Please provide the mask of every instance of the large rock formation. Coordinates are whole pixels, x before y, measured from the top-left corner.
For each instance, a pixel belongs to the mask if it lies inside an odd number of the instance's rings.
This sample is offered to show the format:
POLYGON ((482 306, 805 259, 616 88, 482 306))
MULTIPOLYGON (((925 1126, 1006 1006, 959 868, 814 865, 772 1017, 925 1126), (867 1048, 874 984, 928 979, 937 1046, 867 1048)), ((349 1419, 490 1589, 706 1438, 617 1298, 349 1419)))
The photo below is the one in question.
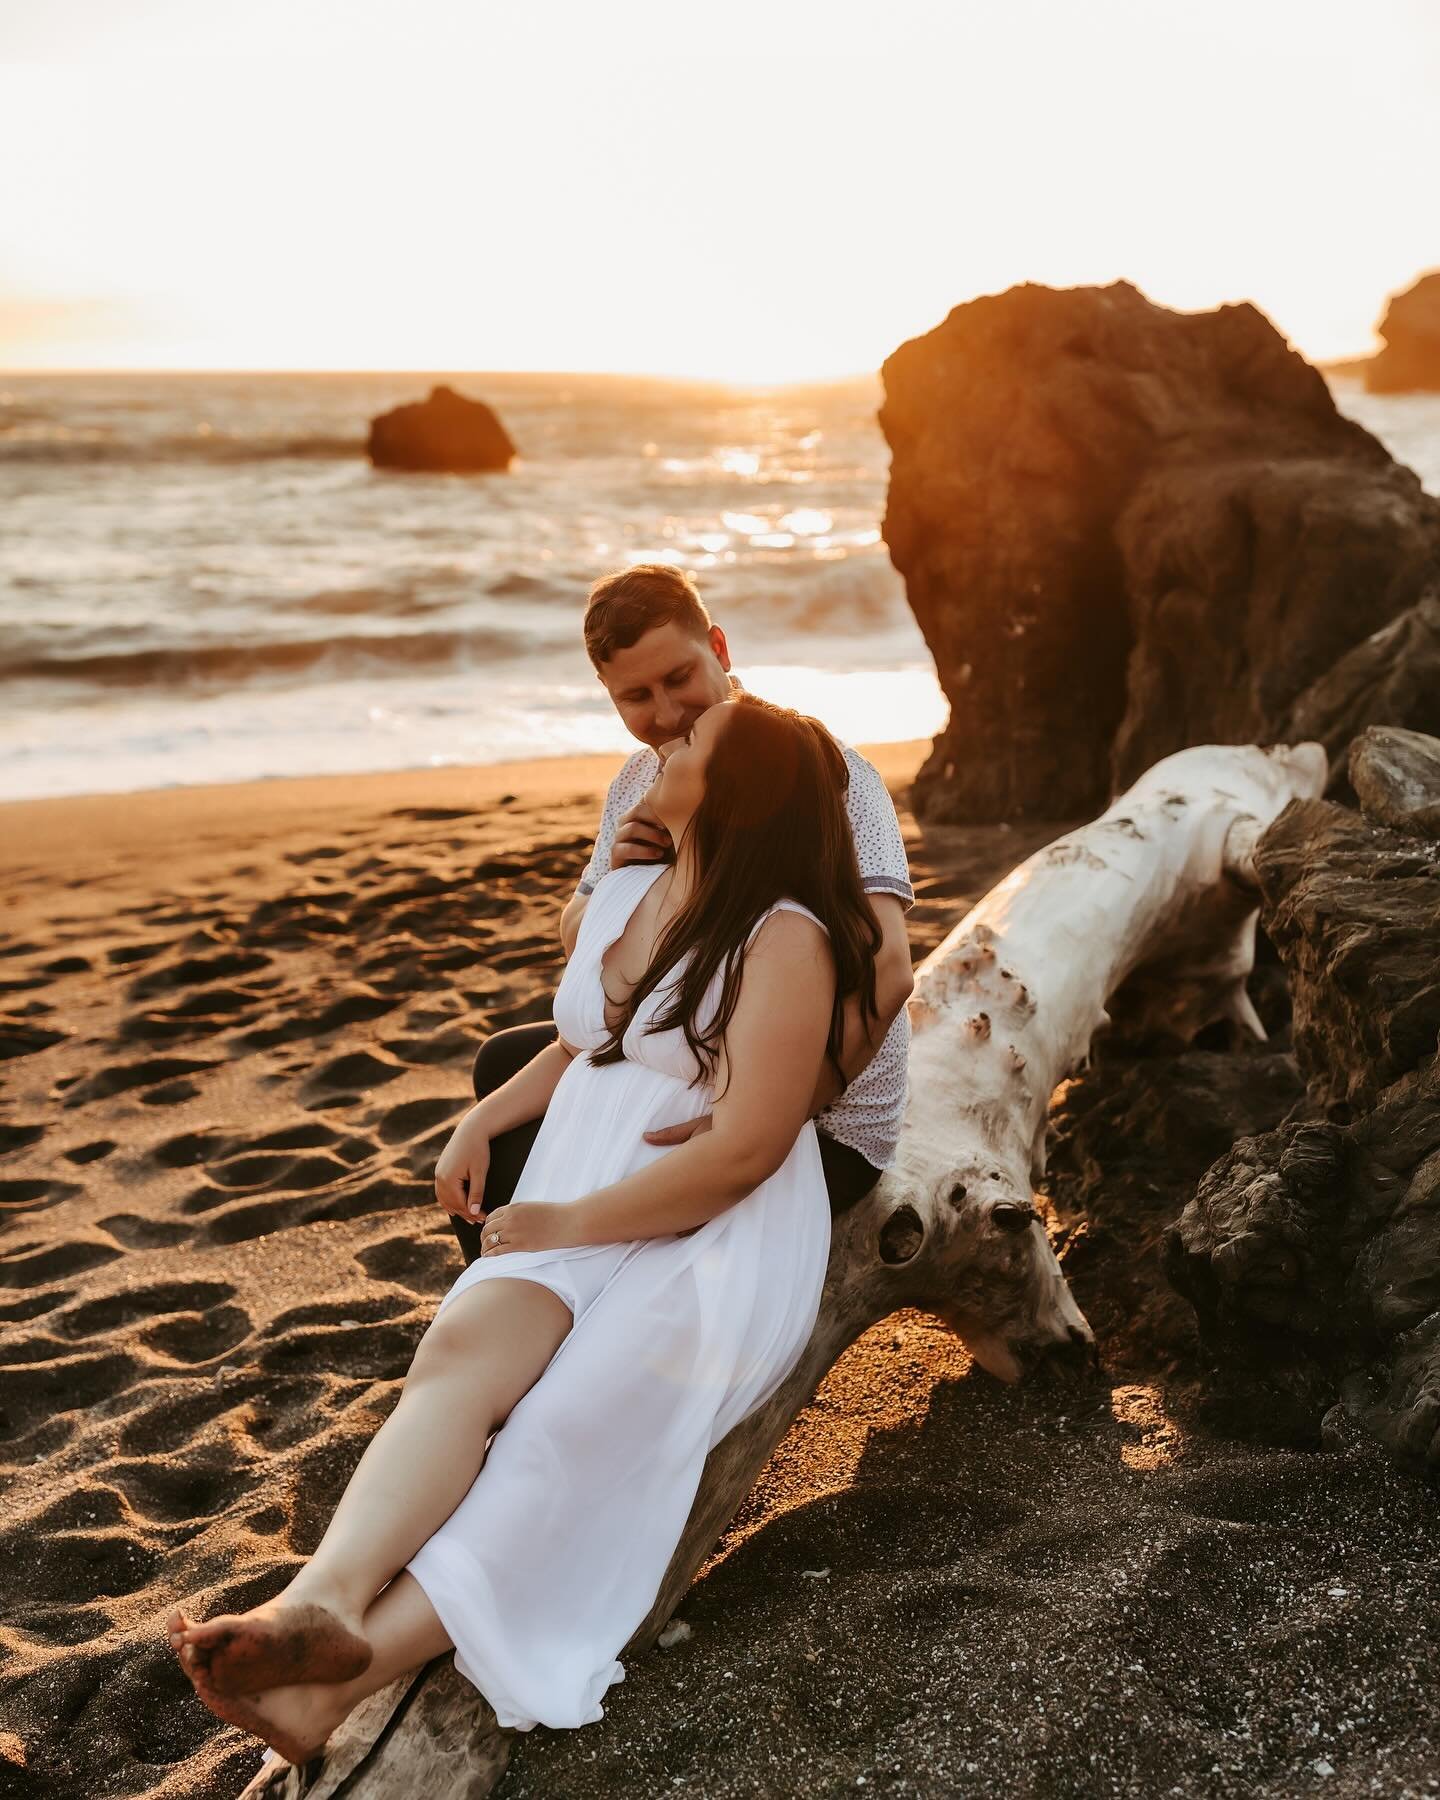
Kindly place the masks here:
POLYGON ((1304 1427, 1341 1443, 1363 1434, 1415 1462, 1440 1468, 1440 742, 1401 732, 1369 731, 1352 748, 1350 777, 1366 815, 1318 799, 1292 802, 1263 836, 1255 852, 1264 926, 1291 974, 1295 1055, 1308 1086, 1309 1116, 1237 1142, 1206 1174, 1168 1239, 1165 1262, 1173 1281, 1194 1303, 1204 1335, 1228 1382, 1304 1427))
MULTIPOLYGON (((1320 708, 1344 738, 1294 726, 1296 710, 1346 655, 1419 604, 1440 569, 1440 504, 1363 429, 1338 413, 1325 382, 1248 303, 1193 316, 1171 313, 1120 284, 1062 291, 1029 284, 956 308, 940 326, 887 358, 880 420, 893 454, 884 533, 953 709, 914 790, 916 812, 940 819, 1062 818, 1093 810, 1162 756, 1192 743, 1322 739, 1334 755, 1359 723, 1426 724, 1406 709, 1434 707, 1434 696, 1350 670, 1320 708)), ((1419 614, 1410 630, 1434 631, 1419 614)))
POLYGON ((1440 269, 1421 276, 1410 289, 1392 297, 1378 330, 1386 345, 1364 368, 1366 387, 1372 392, 1400 392, 1422 390, 1440 390, 1440 269))
POLYGON ((463 396, 446 385, 435 386, 425 401, 402 405, 372 420, 366 450, 375 467, 414 471, 471 473, 505 471, 518 451, 495 412, 486 403, 463 396))

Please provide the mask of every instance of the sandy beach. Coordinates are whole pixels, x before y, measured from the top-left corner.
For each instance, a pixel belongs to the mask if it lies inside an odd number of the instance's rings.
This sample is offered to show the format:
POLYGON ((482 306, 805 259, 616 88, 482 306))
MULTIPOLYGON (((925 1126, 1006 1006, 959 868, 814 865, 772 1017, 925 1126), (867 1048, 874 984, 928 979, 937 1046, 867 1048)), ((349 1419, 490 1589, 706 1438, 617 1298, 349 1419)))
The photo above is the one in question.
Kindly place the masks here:
MULTIPOLYGON (((200 1707, 164 1644, 162 1618, 178 1596, 209 1614, 268 1598, 316 1541, 356 1458, 392 1404, 416 1342, 460 1261, 428 1179, 468 1094, 470 1060, 486 1032, 546 1016, 559 965, 557 915, 583 865, 614 757, 587 758, 15 803, 1 808, 0 1153, 0 1482, 0 1793, 36 1800, 216 1800, 238 1793, 260 1763, 259 1748, 200 1707)), ((1433 1654, 1440 1613, 1435 1490, 1377 1459, 1226 1434, 1201 1404, 1194 1327, 1154 1272, 1154 1238, 1201 1172, 1151 1155, 1086 1166, 1086 1125, 1126 1083, 1149 1082, 1157 1106, 1184 1104, 1184 1056, 1142 1068, 1102 1059, 1056 1095, 1052 1225, 1068 1274, 1101 1340, 1103 1375, 1087 1388, 1001 1388, 933 1317, 901 1312, 848 1350, 785 1440, 680 1609, 692 1635, 633 1663, 596 1727, 520 1738, 498 1793, 507 1800, 866 1793, 930 1796, 1420 1796, 1440 1791, 1433 1654)), ((926 745, 870 749, 898 796, 919 899, 910 923, 917 960, 1008 868, 1077 821, 919 829, 902 798, 926 745)))

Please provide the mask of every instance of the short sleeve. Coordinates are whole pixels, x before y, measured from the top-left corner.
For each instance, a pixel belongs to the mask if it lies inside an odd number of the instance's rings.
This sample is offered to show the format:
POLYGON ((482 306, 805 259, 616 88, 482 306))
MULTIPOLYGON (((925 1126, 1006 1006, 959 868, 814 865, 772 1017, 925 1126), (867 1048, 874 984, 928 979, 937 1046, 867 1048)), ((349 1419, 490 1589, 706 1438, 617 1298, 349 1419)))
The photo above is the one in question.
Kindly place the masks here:
POLYGON ((658 769, 658 758, 652 750, 642 750, 632 755, 612 781, 608 790, 592 855, 577 885, 577 893, 588 896, 610 870, 610 860, 619 823, 624 814, 648 791, 658 769))
POLYGON ((845 752, 849 775, 847 809, 855 844, 862 888, 866 893, 888 893, 900 898, 908 911, 915 898, 901 831, 891 797, 880 774, 868 760, 849 747, 845 752))

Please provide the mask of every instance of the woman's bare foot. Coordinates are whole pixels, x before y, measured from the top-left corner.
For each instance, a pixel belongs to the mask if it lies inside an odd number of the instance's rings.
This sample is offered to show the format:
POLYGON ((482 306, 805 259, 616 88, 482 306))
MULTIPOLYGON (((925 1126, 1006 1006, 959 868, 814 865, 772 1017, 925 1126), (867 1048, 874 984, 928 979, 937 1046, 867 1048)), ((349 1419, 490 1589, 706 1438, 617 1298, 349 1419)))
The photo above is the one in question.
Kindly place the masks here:
POLYGON ((249 1696, 220 1694, 206 1682, 202 1674, 188 1670, 197 1696, 216 1716, 261 1739, 293 1765, 302 1766, 322 1751, 328 1738, 348 1713, 339 1688, 312 1684, 276 1688, 249 1696))
POLYGON ((193 1682, 203 1683, 216 1696, 250 1698, 267 1690, 312 1683, 337 1683, 354 1679, 368 1667, 373 1653, 356 1620, 353 1624, 322 1605, 287 1603, 283 1597, 239 1615, 223 1615, 203 1623, 193 1622, 179 1609, 174 1609, 167 1623, 170 1643, 193 1682))

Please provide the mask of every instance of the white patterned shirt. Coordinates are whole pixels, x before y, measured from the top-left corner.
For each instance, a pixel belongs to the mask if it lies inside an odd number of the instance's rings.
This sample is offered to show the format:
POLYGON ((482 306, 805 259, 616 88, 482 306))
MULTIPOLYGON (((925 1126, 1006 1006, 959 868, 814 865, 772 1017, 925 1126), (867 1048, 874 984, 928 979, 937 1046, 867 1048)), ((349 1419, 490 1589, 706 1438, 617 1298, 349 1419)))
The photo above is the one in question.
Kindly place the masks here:
MULTIPOLYGON (((872 1060, 816 1119, 816 1126, 834 1140, 855 1150, 876 1169, 892 1167, 908 1090, 909 1012, 903 1005, 872 1060)), ((902 836, 891 798, 877 769, 851 747, 842 746, 850 775, 846 801, 864 892, 897 896, 907 910, 915 903, 902 836)), ((610 869, 610 859, 620 818, 642 799, 660 772, 657 752, 647 747, 632 754, 609 787, 592 856, 576 889, 587 896, 610 869)))

